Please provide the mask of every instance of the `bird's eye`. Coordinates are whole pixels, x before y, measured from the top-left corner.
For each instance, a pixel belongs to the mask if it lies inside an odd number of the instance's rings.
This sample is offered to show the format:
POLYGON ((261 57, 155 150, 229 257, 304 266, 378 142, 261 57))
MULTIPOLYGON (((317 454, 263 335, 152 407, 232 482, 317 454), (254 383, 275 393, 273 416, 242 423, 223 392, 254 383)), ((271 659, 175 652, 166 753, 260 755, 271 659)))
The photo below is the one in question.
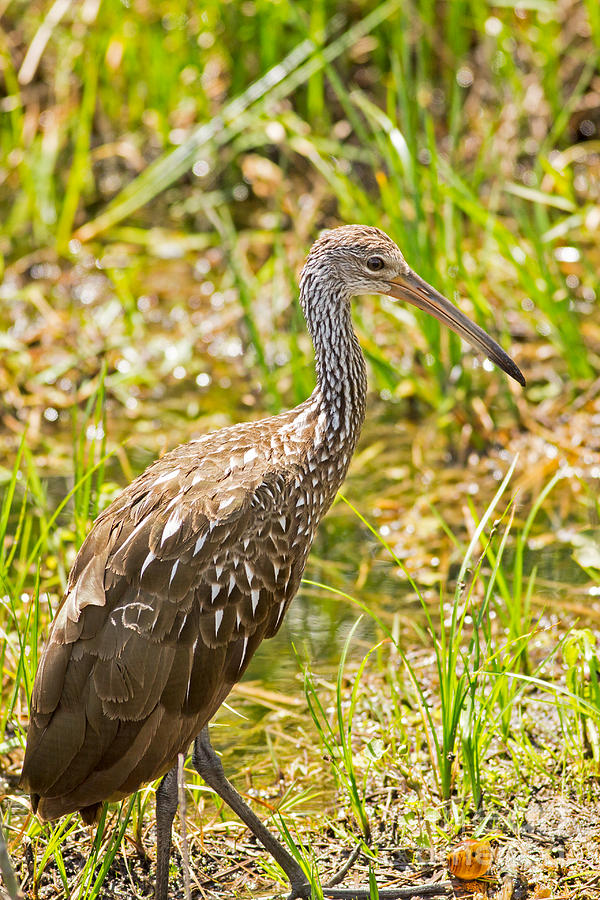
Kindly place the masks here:
POLYGON ((367 261, 367 267, 372 271, 379 271, 384 268, 384 262, 382 258, 378 256, 371 256, 367 261))

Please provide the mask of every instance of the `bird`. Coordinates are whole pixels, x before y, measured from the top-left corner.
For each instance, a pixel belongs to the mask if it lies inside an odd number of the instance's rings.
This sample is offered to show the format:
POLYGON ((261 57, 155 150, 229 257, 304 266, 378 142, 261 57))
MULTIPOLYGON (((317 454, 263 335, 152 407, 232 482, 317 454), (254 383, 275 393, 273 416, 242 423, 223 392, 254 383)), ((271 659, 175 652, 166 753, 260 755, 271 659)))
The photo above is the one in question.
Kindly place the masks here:
POLYGON ((345 477, 365 418, 367 390, 366 363, 351 321, 351 299, 357 295, 378 294, 416 306, 447 325, 524 387, 526 381, 517 365, 490 336, 409 267, 396 243, 376 226, 346 225, 322 232, 311 248, 300 275, 300 302, 315 351, 316 387, 307 399, 289 411, 258 420, 226 427, 174 448, 148 467, 98 516, 76 557, 35 676, 21 784, 41 820, 52 820, 78 810, 86 824, 95 822, 104 801, 120 801, 146 783, 161 778, 156 794, 157 850, 155 900, 167 899, 172 825, 178 802, 177 760, 193 743, 192 764, 210 787, 232 808, 279 864, 290 883, 290 900, 311 895, 304 871, 229 783, 209 737, 209 722, 244 672, 262 640, 275 636, 299 587, 316 528, 331 505, 345 477))

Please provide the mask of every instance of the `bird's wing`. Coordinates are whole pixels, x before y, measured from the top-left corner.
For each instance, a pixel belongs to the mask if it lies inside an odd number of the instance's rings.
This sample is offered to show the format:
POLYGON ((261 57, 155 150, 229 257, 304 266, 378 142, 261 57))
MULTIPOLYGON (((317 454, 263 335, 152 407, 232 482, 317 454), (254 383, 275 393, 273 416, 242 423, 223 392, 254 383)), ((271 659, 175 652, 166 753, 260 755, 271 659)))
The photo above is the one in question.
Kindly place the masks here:
MULTIPOLYGON (((173 450, 138 477, 97 520, 80 551, 70 575, 67 590, 39 666, 32 699, 32 718, 22 783, 35 793, 65 795, 88 777, 101 781, 99 799, 134 788, 158 775, 191 740, 201 718, 209 719, 240 675, 263 637, 276 631, 285 607, 297 589, 306 557, 302 545, 290 552, 291 520, 274 514, 275 498, 285 496, 294 473, 279 471, 271 458, 268 440, 257 446, 256 433, 237 428, 228 442, 221 431, 218 444, 208 438, 173 450), (135 757, 147 760, 141 772, 135 757), (92 770, 102 768, 104 780, 92 770)), ((71 808, 94 802, 89 792, 71 808)))

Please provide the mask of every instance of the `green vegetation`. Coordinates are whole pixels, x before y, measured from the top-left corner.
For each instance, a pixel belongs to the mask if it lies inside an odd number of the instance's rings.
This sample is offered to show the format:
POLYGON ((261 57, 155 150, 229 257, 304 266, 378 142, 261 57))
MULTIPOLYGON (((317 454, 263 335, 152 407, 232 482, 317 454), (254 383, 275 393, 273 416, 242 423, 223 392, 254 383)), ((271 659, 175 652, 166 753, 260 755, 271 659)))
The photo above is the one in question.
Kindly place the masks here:
MULTIPOLYGON (((313 388, 312 353, 296 298, 296 273, 318 229, 348 221, 379 225, 397 240, 410 264, 498 338, 517 360, 529 382, 525 392, 467 352, 435 320, 377 298, 355 302, 355 324, 371 368, 369 418, 343 494, 321 527, 301 591, 278 638, 261 648, 246 680, 219 715, 214 740, 234 781, 277 826, 318 890, 347 863, 349 876, 376 890, 409 879, 426 882, 458 836, 498 836, 498 871, 510 873, 518 896, 533 896, 536 884, 564 897, 597 898, 600 713, 598 645, 600 562, 598 525, 600 328, 598 324, 600 191, 600 16, 596 0, 414 0, 186 2, 179 0, 88 0, 80 3, 0 1, 0 273, 0 672, 0 822, 18 879, 28 897, 149 896, 152 882, 154 798, 151 786, 107 812, 92 833, 75 816, 42 827, 17 787, 38 654, 77 549, 98 511, 161 451, 206 430, 294 405, 313 388)), ((189 771, 187 826, 193 885, 246 896, 278 878, 276 866, 247 841, 246 832, 189 771)), ((173 885, 184 897, 181 855, 175 854, 173 885)), ((0 869, 8 867, 0 832, 0 869)))

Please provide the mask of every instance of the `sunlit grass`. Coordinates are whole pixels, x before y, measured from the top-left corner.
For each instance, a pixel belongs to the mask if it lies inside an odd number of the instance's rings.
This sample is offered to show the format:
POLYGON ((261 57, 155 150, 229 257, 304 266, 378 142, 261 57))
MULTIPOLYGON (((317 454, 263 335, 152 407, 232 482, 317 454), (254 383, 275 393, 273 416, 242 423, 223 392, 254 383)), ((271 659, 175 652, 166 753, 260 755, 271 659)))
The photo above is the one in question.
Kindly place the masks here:
MULTIPOLYGON (((528 618, 519 620, 524 631, 504 627, 494 589, 499 580, 516 589, 523 574, 514 568, 523 560, 517 555, 510 568, 503 568, 507 539, 513 525, 512 508, 487 531, 486 527, 510 482, 514 463, 487 509, 483 513, 462 564, 453 601, 447 604, 442 598, 435 616, 421 596, 428 628, 421 638, 424 647, 433 647, 434 663, 424 667, 414 650, 415 641, 389 628, 374 610, 373 617, 386 640, 372 648, 350 674, 344 674, 345 657, 357 623, 350 632, 339 668, 337 686, 317 689, 314 676, 305 670, 305 693, 322 747, 332 765, 341 794, 359 822, 367 846, 372 839, 365 799, 370 785, 393 764, 421 800, 420 778, 424 778, 430 805, 434 804, 447 828, 461 830, 477 820, 496 821, 504 812, 506 793, 527 782, 532 791, 535 773, 567 766, 569 783, 585 794, 590 772, 597 770, 598 730, 600 710, 597 694, 596 637, 592 631, 571 630, 554 640, 543 637, 547 627, 528 618), (522 725, 524 716, 534 721, 537 707, 543 720, 551 708, 555 732, 549 743, 531 742, 522 725), (415 719, 421 720, 425 752, 412 754, 414 774, 400 762, 404 752, 415 743, 415 719), (378 691, 374 692, 385 713, 367 699, 382 677, 392 697, 384 703, 378 691), (501 752, 507 759, 510 775, 503 766, 505 784, 499 789, 493 760, 501 752), (568 755, 558 736, 562 730, 567 741, 568 755), (412 710, 413 723, 407 728, 406 710, 412 710), (567 675, 558 663, 559 656, 567 663, 567 675), (491 569, 484 568, 485 557, 494 560, 491 569), (530 652, 524 675, 524 648, 530 652), (426 776, 415 774, 428 768, 426 776)), ((370 609, 355 598, 338 596, 370 613, 370 609)), ((507 829, 516 828, 516 820, 506 819, 507 829)), ((534 517, 523 526, 528 534, 534 517)), ((518 534, 515 543, 523 542, 523 534, 518 534)))
MULTIPOLYGON (((5 240, 8 263, 53 241, 64 254, 75 225, 82 240, 100 236, 100 248, 112 240, 120 221, 137 215, 152 225, 151 202, 179 183, 170 207, 171 241, 184 240, 188 230, 214 231, 229 252, 249 342, 271 407, 279 405, 280 377, 271 366, 253 313, 254 285, 238 259, 237 234, 256 232, 262 215, 245 215, 236 197, 257 187, 243 172, 248 151, 273 159, 285 180, 279 190, 259 191, 263 217, 268 210, 275 221, 271 250, 277 253, 279 234, 300 222, 293 194, 316 187, 315 208, 297 234, 299 261, 321 220, 318 195, 336 208, 339 220, 381 224, 396 237, 410 262, 448 294, 467 296, 477 318, 486 324, 495 319, 506 336, 518 320, 542 331, 572 378, 587 378, 592 370, 576 307, 577 293, 598 288, 593 266, 579 274, 576 289, 564 281, 573 270, 554 250, 569 241, 584 254, 594 245, 587 223, 595 201, 583 174, 593 155, 570 153, 571 119, 588 89, 598 61, 594 15, 588 11, 592 36, 577 77, 564 78, 568 55, 556 52, 560 31, 547 6, 516 16, 510 5, 494 11, 474 0, 450 4, 441 19, 435 3, 421 3, 409 10, 394 1, 362 3, 356 18, 345 22, 333 3, 321 3, 309 12, 296 7, 284 27, 270 4, 255 3, 252 10, 233 5, 220 23, 221 4, 204 4, 201 19, 189 18, 170 2, 141 19, 114 0, 69 21, 67 17, 51 29, 47 49, 38 65, 51 72, 50 90, 59 106, 41 122, 25 118, 27 92, 35 86, 35 70, 13 63, 7 51, 4 75, 12 101, 3 136, 10 194, 5 240), (535 136, 527 134, 530 116, 527 82, 544 96, 535 136), (228 101, 214 109, 213 86, 199 62, 215 68, 214 80, 230 84, 228 101), (385 76, 363 90, 360 77, 363 45, 366 59, 385 76), (231 54, 224 35, 242 33, 254 51, 248 55, 231 54), (503 117, 525 132, 521 142, 504 135, 503 117), (94 132, 93 108, 107 119, 100 144, 94 132), (200 161, 193 196, 181 179, 200 161), (474 39, 480 42, 477 60, 469 53, 474 39), (139 135, 154 149, 149 159, 139 135), (437 39, 442 39, 444 50, 436 60, 437 39)), ((449 372, 462 361, 458 338, 441 333, 436 321, 417 313, 425 362, 414 385, 426 403, 439 404, 446 392, 449 372)), ((31 38, 46 14, 43 3, 26 19, 31 38)), ((473 390, 469 370, 463 367, 456 385, 473 390)), ((372 348, 376 371, 387 359, 372 348)))

